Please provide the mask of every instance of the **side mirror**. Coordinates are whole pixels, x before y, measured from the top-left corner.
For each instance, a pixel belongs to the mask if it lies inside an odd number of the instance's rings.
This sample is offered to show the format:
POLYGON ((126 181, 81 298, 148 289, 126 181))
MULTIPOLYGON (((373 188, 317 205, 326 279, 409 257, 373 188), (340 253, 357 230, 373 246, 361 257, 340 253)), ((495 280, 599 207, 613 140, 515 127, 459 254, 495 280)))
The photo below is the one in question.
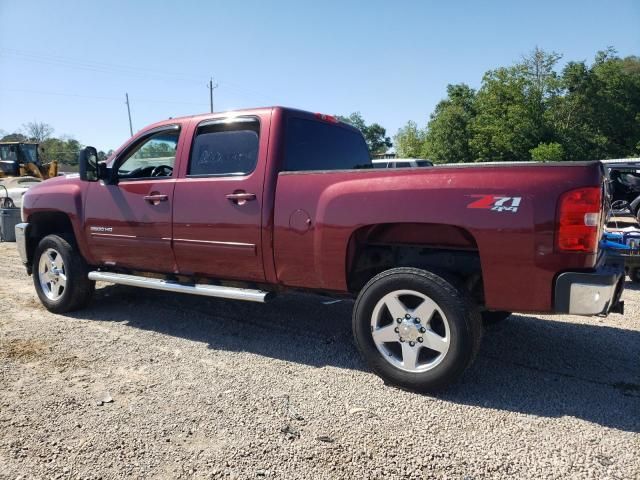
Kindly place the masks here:
POLYGON ((96 148, 88 146, 80 151, 79 156, 79 171, 81 180, 86 181, 94 182, 99 180, 98 154, 96 148))

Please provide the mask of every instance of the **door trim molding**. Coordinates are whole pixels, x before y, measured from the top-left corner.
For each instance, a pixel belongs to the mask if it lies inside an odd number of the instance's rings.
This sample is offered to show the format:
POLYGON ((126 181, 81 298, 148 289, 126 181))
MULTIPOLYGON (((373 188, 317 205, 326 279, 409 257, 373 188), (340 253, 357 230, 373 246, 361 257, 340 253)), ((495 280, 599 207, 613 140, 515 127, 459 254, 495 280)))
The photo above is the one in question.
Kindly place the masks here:
POLYGON ((218 241, 208 240, 188 239, 174 238, 173 241, 183 243, 189 244, 206 245, 210 245, 215 247, 235 249, 239 249, 245 251, 250 251, 255 254, 256 250, 256 245, 251 243, 233 242, 218 241))
POLYGON ((127 238, 136 238, 138 237, 134 235, 116 234, 108 233, 104 233, 90 232, 91 236, 106 237, 127 238))

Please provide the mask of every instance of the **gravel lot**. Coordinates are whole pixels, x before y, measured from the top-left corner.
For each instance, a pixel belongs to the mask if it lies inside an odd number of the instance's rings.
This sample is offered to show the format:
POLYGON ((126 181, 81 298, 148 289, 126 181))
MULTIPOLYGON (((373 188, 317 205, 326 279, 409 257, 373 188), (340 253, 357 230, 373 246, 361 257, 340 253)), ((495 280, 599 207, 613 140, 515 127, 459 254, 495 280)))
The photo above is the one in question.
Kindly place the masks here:
POLYGON ((517 316, 487 331, 477 362, 458 385, 436 398, 391 388, 367 370, 351 343, 349 302, 325 304, 326 298, 302 295, 283 296, 266 305, 184 296, 118 286, 100 286, 91 308, 70 316, 53 315, 42 308, 15 251, 15 244, 0 244, 0 478, 333 478, 590 478, 640 478, 640 289, 628 283, 625 295, 627 315, 602 318, 517 316))

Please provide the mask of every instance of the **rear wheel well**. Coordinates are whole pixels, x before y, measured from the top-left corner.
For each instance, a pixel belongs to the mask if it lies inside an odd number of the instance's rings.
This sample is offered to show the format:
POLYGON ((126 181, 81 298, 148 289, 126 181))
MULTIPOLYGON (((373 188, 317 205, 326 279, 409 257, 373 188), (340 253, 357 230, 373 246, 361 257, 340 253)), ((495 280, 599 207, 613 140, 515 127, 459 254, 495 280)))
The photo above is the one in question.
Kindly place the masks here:
POLYGON ((38 212, 33 214, 29 218, 29 233, 26 240, 27 244, 28 268, 31 268, 33 261, 33 255, 38 244, 46 235, 55 234, 62 236, 73 245, 76 245, 75 236, 71 222, 68 216, 61 212, 38 212))
POLYGON ((456 226, 435 224, 387 224, 361 228, 353 234, 349 244, 347 264, 347 281, 349 290, 355 294, 372 278, 383 271, 398 267, 414 267, 439 273, 446 277, 455 277, 456 281, 464 286, 479 305, 484 305, 484 290, 482 280, 482 269, 477 245, 472 235, 466 230, 456 226))

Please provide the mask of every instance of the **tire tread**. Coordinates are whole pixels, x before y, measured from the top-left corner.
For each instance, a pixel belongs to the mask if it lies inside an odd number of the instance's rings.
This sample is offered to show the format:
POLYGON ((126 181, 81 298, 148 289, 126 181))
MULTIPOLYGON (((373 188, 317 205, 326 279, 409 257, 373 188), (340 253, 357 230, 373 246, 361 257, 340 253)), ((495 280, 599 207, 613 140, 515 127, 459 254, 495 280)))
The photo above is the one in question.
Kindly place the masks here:
POLYGON ((440 390, 459 377, 473 362, 479 351, 483 332, 483 328, 479 310, 460 282, 455 277, 411 267, 398 267, 380 273, 371 279, 362 289, 355 302, 353 312, 353 332, 356 345, 367 361, 372 369, 382 376, 385 380, 389 380, 366 355, 366 348, 358 331, 359 313, 364 302, 368 301, 368 292, 381 282, 387 281, 391 276, 406 275, 417 276, 433 284, 445 294, 449 303, 449 307, 458 312, 464 312, 464 324, 471 342, 470 353, 462 365, 458 365, 451 378, 425 383, 392 379, 392 383, 413 390, 432 392, 440 390))
POLYGON ((45 308, 54 313, 65 313, 81 309, 87 306, 91 300, 96 283, 88 279, 89 268, 78 250, 73 236, 66 234, 51 234, 41 239, 35 250, 33 280, 38 295, 45 308), (39 284, 38 269, 37 263, 43 250, 50 247, 55 248, 64 257, 66 273, 68 280, 68 294, 64 293, 60 301, 53 302, 44 295, 39 284))

